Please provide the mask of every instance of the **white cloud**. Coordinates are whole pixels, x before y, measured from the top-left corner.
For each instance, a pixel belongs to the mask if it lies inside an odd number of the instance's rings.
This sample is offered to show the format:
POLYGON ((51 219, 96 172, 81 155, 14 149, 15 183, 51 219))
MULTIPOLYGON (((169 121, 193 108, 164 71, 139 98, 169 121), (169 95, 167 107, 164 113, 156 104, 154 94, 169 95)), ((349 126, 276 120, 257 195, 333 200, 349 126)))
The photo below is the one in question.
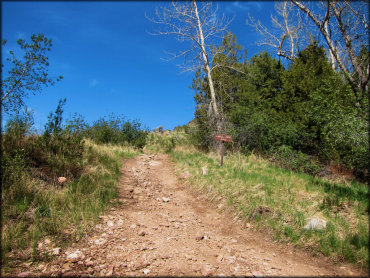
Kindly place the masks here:
POLYGON ((249 1, 243 2, 236 1, 226 7, 226 11, 229 12, 234 12, 238 10, 249 11, 255 11, 259 12, 263 9, 262 8, 263 3, 259 2, 253 2, 249 1))

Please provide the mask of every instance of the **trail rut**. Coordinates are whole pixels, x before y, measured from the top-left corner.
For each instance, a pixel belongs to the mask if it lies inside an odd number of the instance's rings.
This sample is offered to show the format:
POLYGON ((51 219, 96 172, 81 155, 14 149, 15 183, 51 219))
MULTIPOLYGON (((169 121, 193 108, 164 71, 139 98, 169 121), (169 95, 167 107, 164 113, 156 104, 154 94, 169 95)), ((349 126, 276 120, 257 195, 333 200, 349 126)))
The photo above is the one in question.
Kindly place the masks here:
POLYGON ((34 270, 30 270, 29 274, 40 275, 61 275, 128 276, 251 276, 317 276, 321 275, 335 276, 362 275, 349 264, 334 265, 327 259, 321 256, 315 257, 301 250, 297 250, 289 245, 272 242, 268 236, 251 228, 245 228, 228 213, 220 212, 216 205, 211 204, 186 186, 175 176, 173 166, 168 156, 163 154, 144 154, 125 161, 120 182, 119 195, 121 205, 106 212, 90 236, 62 251, 56 259, 34 270))

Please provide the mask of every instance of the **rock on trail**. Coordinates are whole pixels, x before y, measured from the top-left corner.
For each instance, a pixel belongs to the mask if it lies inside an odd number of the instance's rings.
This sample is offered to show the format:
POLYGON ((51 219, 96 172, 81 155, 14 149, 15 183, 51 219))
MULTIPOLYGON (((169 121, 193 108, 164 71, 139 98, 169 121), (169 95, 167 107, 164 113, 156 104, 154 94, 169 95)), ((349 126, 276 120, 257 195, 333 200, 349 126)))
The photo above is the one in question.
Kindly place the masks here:
POLYGON ((137 157, 125 160, 120 181, 119 196, 121 204, 119 208, 113 208, 100 217, 100 221, 90 235, 73 244, 65 250, 58 250, 54 260, 42 263, 43 267, 33 265, 25 267, 12 275, 56 275, 69 276, 82 275, 105 276, 178 276, 182 275, 191 276, 197 275, 208 276, 295 276, 299 275, 310 276, 324 275, 331 276, 337 275, 346 276, 359 274, 350 265, 336 266, 330 263, 328 259, 321 257, 316 257, 287 245, 274 243, 264 234, 245 228, 231 216, 221 212, 216 204, 211 204, 195 194, 183 182, 189 175, 184 175, 181 180, 175 176, 173 166, 167 155, 143 154, 137 157))

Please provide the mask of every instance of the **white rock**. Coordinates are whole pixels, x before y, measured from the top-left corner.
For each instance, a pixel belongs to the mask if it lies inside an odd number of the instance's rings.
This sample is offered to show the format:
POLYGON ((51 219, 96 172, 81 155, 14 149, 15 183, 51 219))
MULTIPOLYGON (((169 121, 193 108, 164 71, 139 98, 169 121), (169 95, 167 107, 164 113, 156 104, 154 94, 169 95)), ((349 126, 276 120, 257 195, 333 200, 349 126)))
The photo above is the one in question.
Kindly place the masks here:
POLYGON ((202 173, 203 175, 207 175, 207 167, 202 167, 202 173))
POLYGON ((101 238, 98 239, 93 242, 98 245, 101 245, 105 243, 107 241, 105 239, 101 238))
POLYGON ((143 273, 147 275, 148 273, 149 275, 150 271, 149 269, 145 269, 144 268, 143 273))
POLYGON ((169 198, 163 197, 162 198, 163 202, 169 202, 171 200, 169 198))
POLYGON ((81 251, 77 250, 75 252, 71 253, 68 255, 67 254, 67 259, 76 259, 82 256, 82 255, 81 251))
POLYGON ((53 255, 59 255, 60 253, 61 248, 59 247, 57 248, 53 248, 51 251, 53 255))
POLYGON ((58 179, 57 180, 60 185, 63 185, 66 181, 67 180, 66 177, 58 177, 58 179))
POLYGON ((308 230, 311 229, 316 229, 320 230, 326 228, 326 226, 327 222, 325 220, 315 217, 308 219, 308 223, 304 226, 304 229, 308 230))
POLYGON ((112 221, 108 221, 107 223, 108 227, 113 227, 114 225, 112 221))
POLYGON ((252 274, 254 277, 263 277, 264 275, 262 273, 255 271, 253 271, 252 274))

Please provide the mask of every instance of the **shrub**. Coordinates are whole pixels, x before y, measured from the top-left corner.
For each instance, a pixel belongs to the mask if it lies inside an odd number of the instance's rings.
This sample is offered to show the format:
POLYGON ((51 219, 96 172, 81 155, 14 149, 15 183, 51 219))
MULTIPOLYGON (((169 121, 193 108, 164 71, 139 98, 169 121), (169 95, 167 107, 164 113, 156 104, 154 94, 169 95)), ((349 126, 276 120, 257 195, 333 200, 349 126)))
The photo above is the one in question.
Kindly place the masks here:
POLYGON ((109 143, 120 144, 128 143, 138 148, 143 148, 146 142, 146 138, 148 133, 147 129, 142 129, 141 124, 137 121, 125 121, 123 116, 118 116, 110 115, 107 117, 103 117, 94 122, 92 126, 85 132, 86 136, 90 138, 96 142, 96 143, 105 144, 109 143))
POLYGON ((311 157, 299 151, 294 150, 292 147, 284 145, 271 149, 271 154, 274 156, 275 162, 280 166, 291 170, 297 172, 303 172, 312 175, 318 174, 321 168, 319 164, 313 161, 311 157))

